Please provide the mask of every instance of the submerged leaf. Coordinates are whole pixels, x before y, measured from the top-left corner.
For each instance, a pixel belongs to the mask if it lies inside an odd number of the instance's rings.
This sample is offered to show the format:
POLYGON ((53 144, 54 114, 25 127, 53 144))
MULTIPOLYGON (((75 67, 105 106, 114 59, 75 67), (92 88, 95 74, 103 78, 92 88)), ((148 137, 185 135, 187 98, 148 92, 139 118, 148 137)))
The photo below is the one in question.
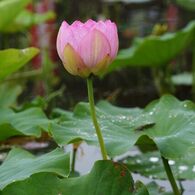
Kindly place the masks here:
POLYGON ((146 186, 150 195, 173 195, 173 193, 171 192, 165 192, 165 189, 164 188, 159 186, 157 183, 153 182, 150 183, 146 185, 148 186, 146 186))
MULTIPOLYGON (((162 162, 161 157, 159 152, 147 152, 149 153, 145 153, 138 155, 130 157, 130 156, 123 160, 123 163, 125 163, 131 172, 139 173, 140 174, 146 177, 158 179, 167 179, 167 175, 166 175, 162 162)), ((177 160, 169 160, 169 165, 170 165, 175 177, 178 179, 183 179, 194 180, 195 178, 195 153, 194 151, 190 151, 184 158, 177 160)))

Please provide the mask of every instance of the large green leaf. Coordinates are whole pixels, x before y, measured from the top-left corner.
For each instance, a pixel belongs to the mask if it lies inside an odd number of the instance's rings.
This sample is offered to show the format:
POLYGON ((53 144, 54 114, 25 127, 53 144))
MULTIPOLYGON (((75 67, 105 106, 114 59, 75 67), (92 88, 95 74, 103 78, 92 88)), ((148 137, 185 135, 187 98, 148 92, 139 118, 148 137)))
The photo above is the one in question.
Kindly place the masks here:
MULTIPOLYGON (((155 143, 163 156, 170 159, 176 158, 180 158, 185 155, 188 150, 192 147, 195 147, 195 105, 189 101, 185 101, 181 102, 174 97, 169 95, 165 95, 159 100, 151 103, 142 111, 138 109, 117 108, 105 102, 98 104, 96 108, 99 122, 101 127, 108 153, 111 156, 119 155, 127 151, 137 142, 137 144, 148 144, 152 144, 151 139, 155 143), (148 136, 151 140, 146 139, 148 136)), ((89 143, 97 143, 97 139, 93 125, 89 113, 89 105, 86 103, 81 103, 76 106, 74 113, 60 111, 61 116, 59 119, 58 124, 53 124, 51 129, 53 136, 57 143, 61 145, 77 141, 82 139, 87 141, 89 143)))
POLYGON ((24 8, 30 1, 31 0, 3 0, 1 1, 0 2, 0 31, 2 30, 14 20, 15 18, 24 8))
POLYGON ((32 154, 24 150, 17 148, 11 150, 4 162, 0 167, 0 188, 1 190, 7 186, 8 185, 14 182, 19 181, 26 179, 32 175, 36 173, 46 172, 53 173, 66 177, 69 175, 70 171, 70 167, 69 163, 70 161, 69 154, 65 155, 62 149, 57 149, 47 154, 41 155, 43 156, 37 157, 33 156, 32 154))
POLYGON ((16 71, 23 66, 29 61, 36 55, 38 54, 39 50, 36 48, 30 47, 32 48, 20 49, 11 49, 1 50, 0 53, 0 80, 4 78, 12 73, 16 71))
MULTIPOLYGON (((149 195, 146 189, 139 193, 133 192, 134 190, 133 181, 130 173, 127 168, 122 165, 117 163, 113 163, 112 161, 97 161, 94 166, 90 173, 87 175, 75 178, 61 179, 54 175, 45 173, 39 174, 34 175, 28 179, 24 181, 14 183, 9 186, 2 191, 1 195, 6 195, 10 194, 19 195, 38 195, 42 194, 53 195, 61 194, 66 195, 122 195, 149 195)), ((143 186, 140 187, 143 188, 143 186)))
MULTIPOLYGON (((150 178, 167 179, 167 176, 165 172, 159 152, 147 152, 149 153, 145 153, 127 158, 122 161, 127 165, 127 166, 131 172, 134 172, 139 173, 142 175, 150 178)), ((183 179, 194 180, 195 178, 195 153, 191 151, 185 157, 185 158, 178 160, 169 160, 169 163, 173 172, 175 177, 178 179, 183 179)))
POLYGON ((33 108, 16 113, 10 109, 2 108, 0 110, 0 140, 3 140, 9 137, 16 135, 27 135, 39 137, 41 136, 41 131, 44 130, 46 131, 49 130, 50 124, 51 123, 40 108, 33 108))
MULTIPOLYGON (((141 109, 136 108, 134 109, 130 109, 118 108, 106 102, 102 102, 97 105, 96 109, 98 116, 98 120, 102 129, 107 148, 109 155, 114 156, 121 153, 125 152, 135 143, 139 136, 139 132, 134 133, 133 129, 145 124, 152 123, 147 117, 141 115, 142 112, 141 109)), ((83 139, 84 140, 91 144, 97 144, 97 138, 94 127, 91 120, 90 112, 88 103, 79 103, 75 108, 74 113, 69 112, 65 111, 59 109, 54 111, 54 115, 59 114, 60 116, 58 123, 53 123, 51 128, 51 132, 56 142, 60 145, 78 141, 83 139)))
POLYGON ((123 67, 131 66, 148 67, 156 67, 165 65, 175 58, 178 54, 190 44, 194 38, 195 34, 195 22, 193 21, 185 28, 175 33, 168 33, 161 36, 149 36, 145 38, 140 38, 135 40, 131 48, 121 50, 118 56, 109 67, 109 71, 111 71, 122 68, 123 67))
POLYGON ((12 85, 5 83, 6 84, 1 84, 0 87, 0 107, 4 107, 4 108, 12 106, 16 104, 17 97, 19 96, 22 91, 22 90, 21 86, 17 85, 12 85))
POLYGON ((144 134, 148 135, 156 144, 162 155, 166 158, 171 159, 175 159, 184 157, 189 150, 195 146, 195 130, 194 132, 195 124, 195 104, 190 101, 179 101, 174 96, 167 95, 163 97, 158 101, 154 101, 145 108, 144 113, 149 113, 155 122, 155 125, 147 130, 146 130, 144 134))

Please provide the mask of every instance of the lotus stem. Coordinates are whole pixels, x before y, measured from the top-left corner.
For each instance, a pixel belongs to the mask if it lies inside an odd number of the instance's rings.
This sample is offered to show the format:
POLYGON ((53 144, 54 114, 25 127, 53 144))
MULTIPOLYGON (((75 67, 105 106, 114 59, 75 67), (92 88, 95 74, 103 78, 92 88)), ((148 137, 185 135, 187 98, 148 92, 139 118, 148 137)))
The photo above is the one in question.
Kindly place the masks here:
POLYGON ((181 195, 181 193, 178 187, 175 179, 170 166, 167 159, 162 156, 161 156, 165 170, 170 183, 173 191, 174 195, 181 195))
POLYGON ((76 156, 78 148, 79 147, 75 147, 74 143, 73 146, 73 150, 72 159, 71 168, 71 172, 74 173, 75 171, 75 164, 76 156))
POLYGON ((87 80, 88 96, 90 107, 91 115, 93 123, 95 128, 99 143, 101 151, 102 156, 104 160, 107 160, 107 154, 105 146, 103 137, 101 131, 101 130, 98 123, 95 109, 94 98, 93 86, 93 82, 91 77, 88 77, 87 80))
POLYGON ((192 51, 192 99, 195 100, 195 46, 192 51))

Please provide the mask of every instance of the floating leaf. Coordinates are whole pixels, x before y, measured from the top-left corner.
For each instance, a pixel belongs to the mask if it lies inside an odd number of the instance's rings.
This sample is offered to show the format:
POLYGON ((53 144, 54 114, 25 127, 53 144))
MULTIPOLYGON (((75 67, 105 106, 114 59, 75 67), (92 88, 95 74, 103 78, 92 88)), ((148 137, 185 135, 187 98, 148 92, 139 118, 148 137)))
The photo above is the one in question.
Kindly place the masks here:
POLYGON ((48 120, 43 112, 40 108, 33 108, 20 112, 16 113, 10 109, 7 109, 4 108, 0 109, 0 140, 3 140, 9 137, 16 135, 28 135, 38 137, 42 136, 41 135, 41 131, 43 130, 48 131, 51 122, 48 120))
MULTIPOLYGON (((135 172, 147 177, 152 178, 163 179, 167 179, 167 176, 165 172, 159 152, 147 152, 149 153, 144 153, 136 156, 128 157, 124 160, 123 161, 127 166, 131 172, 135 172)), ((195 178, 195 153, 193 152, 189 152, 185 157, 185 158, 178 160, 170 160, 168 161, 170 165, 175 177, 178 179, 183 179, 194 180, 195 178)))
POLYGON ((195 124, 195 104, 190 101, 178 101, 175 97, 168 95, 164 95, 159 101, 155 101, 150 104, 145 108, 144 113, 149 113, 155 122, 155 126, 148 129, 145 133, 147 135, 155 142, 162 155, 166 158, 171 159, 175 159, 184 157, 186 155, 187 151, 194 147, 195 147, 195 141, 194 143, 195 135, 195 130, 194 132, 195 124))
MULTIPOLYGON (((137 128, 142 125, 153 122, 148 119, 148 118, 141 115, 142 110, 137 108, 133 109, 118 108, 106 102, 101 102, 96 108, 99 123, 103 132, 104 139, 106 143, 106 147, 109 153, 109 155, 114 156, 125 152, 135 143, 139 136, 141 132, 135 132, 133 129, 137 128)), ((61 116, 58 123, 53 123, 51 128, 51 132, 55 141, 60 145, 67 144, 72 142, 76 142, 83 139, 89 143, 93 144, 97 144, 97 138, 93 124, 91 119, 89 107, 88 103, 79 103, 75 108, 74 113, 63 111, 58 109, 57 111, 61 116)), ((57 114, 55 111, 55 115, 57 114)))
POLYGON ((172 60, 180 53, 191 43, 194 38, 195 32, 195 22, 193 21, 185 28, 175 33, 168 33, 161 36, 149 36, 145 38, 140 38, 135 40, 131 48, 121 50, 118 56, 109 67, 109 71, 111 71, 125 67, 137 66, 140 67, 154 67, 163 66, 167 64, 172 60))
POLYGON ((135 186, 135 191, 134 189, 135 193, 134 191, 135 195, 152 195, 150 194, 149 194, 148 190, 145 185, 141 182, 140 181, 136 181, 135 186))
POLYGON ((152 183, 147 184, 147 186, 146 186, 150 195, 173 195, 173 193, 171 192, 165 192, 165 189, 162 187, 158 186, 155 182, 150 182, 152 183))
POLYGON ((0 50, 0 80, 11 74, 16 71, 23 66, 29 61, 36 55, 38 54, 39 50, 36 48, 30 47, 32 48, 20 49, 12 49, 0 50))
MULTIPOLYGON (((11 150, 4 162, 0 167, 0 188, 1 190, 7 186, 8 185, 14 182, 19 181, 26 179, 32 175, 36 173, 46 172, 53 173, 66 177, 68 176, 70 171, 70 167, 69 163, 70 161, 69 154, 65 155, 62 149, 57 149, 49 153, 42 156, 36 157, 34 156, 30 153, 24 150, 18 148, 14 148, 16 149, 11 150)), ((34 193, 29 193, 32 194, 34 193)))
MULTIPOLYGON (((28 179, 24 181, 14 183, 10 185, 2 191, 2 195, 8 195, 12 194, 17 195, 24 195, 29 194, 38 195, 42 194, 55 195, 64 195, 62 194, 71 195, 83 195, 87 194, 94 195, 104 195, 102 194, 109 195, 120 195, 118 194, 125 195, 149 195, 147 191, 145 190, 141 193, 132 192, 134 191, 133 181, 130 173, 127 168, 122 165, 117 163, 113 163, 112 161, 97 161, 89 174, 79 177, 75 178, 61 179, 54 175, 50 174, 43 173, 39 174, 35 174, 28 179)), ((142 188, 144 186, 139 186, 142 188)))
MULTIPOLYGON (((97 112, 98 120, 100 124, 108 153, 111 156, 115 156, 126 152, 135 144, 151 144, 155 143, 163 156, 169 159, 174 159, 183 157, 190 148, 195 147, 195 105, 189 101, 179 101, 174 96, 166 95, 159 100, 155 101, 150 104, 143 110, 137 109, 117 108, 105 102, 98 104, 96 108, 97 112)), ((67 144, 72 142, 76 142, 83 139, 89 143, 98 144, 95 132, 89 112, 89 105, 86 103, 79 103, 76 107, 73 113, 60 111, 61 116, 59 119, 58 124, 52 124, 51 130, 54 138, 59 145, 67 144)))

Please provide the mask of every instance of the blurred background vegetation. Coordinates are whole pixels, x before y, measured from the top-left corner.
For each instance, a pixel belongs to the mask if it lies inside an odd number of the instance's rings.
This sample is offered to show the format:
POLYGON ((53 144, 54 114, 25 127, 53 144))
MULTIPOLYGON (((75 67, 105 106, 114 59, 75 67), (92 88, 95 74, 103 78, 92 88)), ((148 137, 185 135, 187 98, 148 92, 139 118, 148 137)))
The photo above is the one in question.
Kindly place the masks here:
MULTIPOLYGON (((195 19, 195 2, 188 0, 84 0, 80 1, 76 0, 33 0, 26 5, 12 23, 1 30, 0 35, 0 49, 13 48, 23 48, 31 46, 40 48, 40 54, 33 59, 29 65, 5 79, 5 83, 12 85, 19 84, 22 88, 19 98, 19 103, 32 101, 32 104, 42 106, 48 113, 54 107, 59 107, 67 109, 72 109, 77 102, 87 100, 86 83, 83 79, 69 75, 64 69, 56 53, 56 36, 60 25, 65 19, 69 24, 76 20, 85 21, 90 18, 96 20, 109 18, 117 24, 119 33, 120 45, 120 50, 129 48, 136 43, 135 38, 139 37, 146 38, 155 36, 160 37, 169 32, 176 33, 185 27, 191 21, 195 19)), ((125 67, 113 69, 101 79, 95 79, 95 92, 96 100, 106 99, 117 105, 124 106, 144 106, 150 101, 167 92, 172 93, 182 99, 192 99, 193 95, 192 90, 192 71, 193 51, 190 45, 193 39, 188 39, 188 44, 183 44, 179 51, 175 52, 171 60, 168 61, 165 67, 151 71, 152 64, 142 66, 132 60, 129 67, 127 59, 125 67), (176 73, 177 76, 173 77, 176 73)), ((153 47, 160 52, 159 56, 151 50, 150 55, 155 58, 165 55, 167 51, 163 51, 160 45, 153 47)), ((147 56, 139 55, 139 58, 147 61, 147 56)), ((179 46, 175 45, 176 49, 179 46)))

